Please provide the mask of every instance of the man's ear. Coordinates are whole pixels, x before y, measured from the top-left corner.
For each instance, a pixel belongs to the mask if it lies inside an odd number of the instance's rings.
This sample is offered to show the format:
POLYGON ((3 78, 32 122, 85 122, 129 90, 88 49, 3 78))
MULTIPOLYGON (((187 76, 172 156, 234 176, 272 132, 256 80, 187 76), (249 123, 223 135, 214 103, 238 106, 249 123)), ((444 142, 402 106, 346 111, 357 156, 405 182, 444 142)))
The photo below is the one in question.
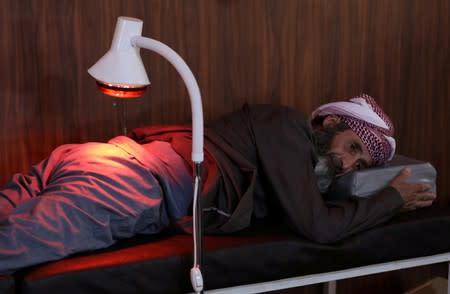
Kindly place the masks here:
POLYGON ((338 116, 332 115, 327 115, 329 116, 325 117, 322 123, 322 127, 325 128, 331 127, 334 126, 340 122, 340 118, 338 116))

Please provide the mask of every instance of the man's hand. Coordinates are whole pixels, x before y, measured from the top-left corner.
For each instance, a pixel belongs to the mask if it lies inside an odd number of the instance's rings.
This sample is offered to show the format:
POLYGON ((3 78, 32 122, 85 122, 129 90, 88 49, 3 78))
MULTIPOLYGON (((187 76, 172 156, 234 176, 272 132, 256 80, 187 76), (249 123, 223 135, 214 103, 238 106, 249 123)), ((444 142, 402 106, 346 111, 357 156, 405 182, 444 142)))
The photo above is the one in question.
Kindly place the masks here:
POLYGON ((402 198, 404 203, 402 209, 404 211, 409 211, 424 207, 430 206, 436 198, 436 194, 430 191, 432 185, 424 183, 415 183, 411 184, 406 182, 407 177, 410 175, 410 167, 405 167, 407 168, 402 169, 398 175, 391 181, 389 185, 397 190, 400 194, 402 198))

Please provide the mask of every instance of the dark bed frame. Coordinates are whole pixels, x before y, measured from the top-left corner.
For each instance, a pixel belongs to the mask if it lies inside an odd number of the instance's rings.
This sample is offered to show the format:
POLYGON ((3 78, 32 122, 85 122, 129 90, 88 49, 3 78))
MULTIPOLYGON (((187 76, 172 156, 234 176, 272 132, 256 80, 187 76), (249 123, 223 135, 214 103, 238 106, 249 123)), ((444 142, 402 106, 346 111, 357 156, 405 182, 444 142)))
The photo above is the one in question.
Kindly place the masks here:
MULTIPOLYGON (((427 208, 399 215, 389 222, 334 244, 326 245, 313 242, 292 233, 276 224, 268 222, 255 223, 252 227, 239 233, 228 236, 204 236, 203 272, 206 293, 257 293, 317 283, 326 283, 327 293, 334 293, 336 288, 336 280, 410 267, 450 261, 450 207, 432 207, 427 208)), ((187 293, 192 292, 189 276, 189 271, 192 265, 192 238, 188 235, 163 235, 159 236, 141 236, 121 241, 108 249, 77 255, 58 261, 40 265, 17 272, 14 276, 5 276, 0 278, 0 293, 21 293, 25 294, 52 293, 76 294, 123 293, 187 293)))

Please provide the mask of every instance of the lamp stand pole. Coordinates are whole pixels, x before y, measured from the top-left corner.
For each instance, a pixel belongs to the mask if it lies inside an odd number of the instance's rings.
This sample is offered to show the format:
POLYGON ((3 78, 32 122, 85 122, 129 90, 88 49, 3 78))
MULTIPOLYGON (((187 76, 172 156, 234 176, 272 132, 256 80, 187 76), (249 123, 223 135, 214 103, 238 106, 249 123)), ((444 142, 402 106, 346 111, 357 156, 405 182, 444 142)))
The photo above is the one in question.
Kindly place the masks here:
POLYGON ((168 60, 175 68, 183 79, 190 97, 192 116, 192 160, 194 164, 193 172, 194 176, 193 220, 194 257, 193 266, 190 273, 192 286, 196 293, 203 293, 203 278, 201 273, 202 261, 202 228, 201 215, 202 211, 199 197, 201 189, 201 167, 203 160, 203 117, 201 96, 199 88, 195 78, 190 69, 180 56, 168 46, 158 41, 148 38, 140 36, 134 36, 131 40, 132 46, 147 49, 156 52, 168 60))
POLYGON ((202 238, 201 205, 199 199, 201 188, 201 165, 203 161, 203 117, 201 96, 199 88, 195 78, 190 69, 184 61, 176 52, 166 45, 158 41, 141 36, 143 23, 140 19, 119 16, 110 50, 87 71, 97 80, 97 84, 102 92, 108 95, 125 98, 137 97, 141 95, 145 89, 150 83, 139 53, 140 48, 148 49, 161 55, 173 65, 183 79, 190 97, 192 116, 192 160, 194 164, 193 173, 194 178, 193 217, 194 261, 190 274, 192 286, 197 293, 203 292, 203 278, 201 272, 201 254, 202 238))

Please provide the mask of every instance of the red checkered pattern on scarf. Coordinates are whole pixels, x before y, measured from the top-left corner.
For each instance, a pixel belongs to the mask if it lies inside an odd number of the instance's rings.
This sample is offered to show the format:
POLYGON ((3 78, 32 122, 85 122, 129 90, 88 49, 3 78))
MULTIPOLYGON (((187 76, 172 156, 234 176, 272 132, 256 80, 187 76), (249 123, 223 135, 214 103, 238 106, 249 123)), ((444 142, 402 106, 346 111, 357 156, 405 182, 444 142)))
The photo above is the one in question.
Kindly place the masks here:
POLYGON ((355 132, 362 141, 367 148, 370 155, 373 161, 373 165, 379 165, 387 161, 390 155, 391 151, 391 146, 384 136, 382 132, 376 127, 363 121, 350 117, 344 116, 340 116, 342 122, 343 122, 355 132))
POLYGON ((375 166, 379 165, 388 160, 392 150, 391 146, 384 136, 384 135, 393 136, 394 132, 394 128, 390 119, 376 103, 372 97, 366 94, 362 94, 362 95, 354 98, 361 98, 365 99, 375 113, 385 122, 388 127, 388 129, 383 128, 349 116, 340 116, 341 120, 354 131, 366 146, 375 166))
POLYGON ((373 128, 377 128, 382 133, 388 136, 393 136, 394 132, 394 128, 393 124, 389 118, 378 105, 372 97, 366 94, 362 94, 361 96, 358 96, 358 98, 362 98, 366 100, 366 101, 371 107, 374 112, 385 122, 388 127, 388 129, 381 128, 376 126, 372 125, 373 128))

